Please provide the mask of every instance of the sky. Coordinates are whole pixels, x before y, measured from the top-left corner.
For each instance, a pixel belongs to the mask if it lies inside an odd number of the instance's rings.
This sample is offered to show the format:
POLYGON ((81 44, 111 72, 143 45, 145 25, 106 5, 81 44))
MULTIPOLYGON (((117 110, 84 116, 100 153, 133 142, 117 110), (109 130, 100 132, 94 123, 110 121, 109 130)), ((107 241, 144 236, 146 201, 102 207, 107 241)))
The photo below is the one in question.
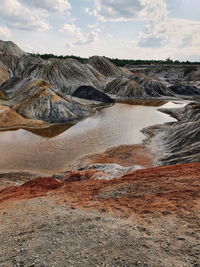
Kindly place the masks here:
POLYGON ((105 56, 113 58, 142 59, 165 59, 170 58, 179 60, 200 61, 200 0, 0 0, 0 40, 12 40, 25 51, 35 53, 50 53, 60 55, 75 55, 85 57, 96 55, 105 56))

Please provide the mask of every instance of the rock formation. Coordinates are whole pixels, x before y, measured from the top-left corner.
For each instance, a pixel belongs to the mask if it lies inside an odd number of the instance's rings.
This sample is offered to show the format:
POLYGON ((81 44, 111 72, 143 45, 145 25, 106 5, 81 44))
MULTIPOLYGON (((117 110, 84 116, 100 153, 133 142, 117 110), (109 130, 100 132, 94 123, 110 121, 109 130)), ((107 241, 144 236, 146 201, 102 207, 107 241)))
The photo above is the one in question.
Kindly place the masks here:
POLYGON ((196 86, 188 84, 176 84, 174 85, 173 85, 169 87, 171 91, 172 90, 175 94, 181 95, 190 96, 200 95, 200 88, 197 88, 196 86))
POLYGON ((8 70, 5 65, 0 64, 0 85, 4 82, 9 79, 9 74, 8 70))
POLYGON ((83 64, 78 61, 74 59, 58 59, 54 58, 46 60, 42 60, 41 58, 28 55, 22 58, 21 58, 15 71, 15 76, 20 77, 30 77, 42 79, 46 81, 51 84, 65 94, 71 94, 79 87, 84 85, 91 86, 99 89, 106 82, 106 78, 88 64, 83 64))
MULTIPOLYGON (((89 59, 87 63, 83 64, 74 59, 63 59, 51 58, 47 60, 44 60, 39 57, 30 55, 21 50, 18 46, 11 42, 6 42, 0 41, 0 64, 6 67, 11 77, 13 76, 25 78, 30 77, 44 80, 66 95, 72 95, 80 86, 88 86, 93 87, 106 93, 114 95, 118 98, 133 98, 140 99, 166 97, 173 97, 177 95, 182 95, 189 96, 190 94, 195 95, 199 95, 198 85, 197 87, 193 84, 187 84, 187 82, 196 81, 200 71, 198 66, 166 66, 151 66, 131 68, 132 72, 126 68, 120 68, 116 66, 110 61, 106 57, 94 56, 89 59), (173 84, 179 80, 179 84, 173 84), (180 84, 180 80, 185 83, 180 84)), ((0 66, 0 68, 0 74, 2 71, 0 66)))
POLYGON ((57 91, 49 84, 45 81, 31 78, 11 78, 11 79, 2 84, 0 88, 0 92, 2 96, 1 105, 6 105, 12 108, 22 116, 26 118, 31 119, 42 120, 51 123, 66 123, 78 121, 94 113, 94 110, 89 109, 85 106, 78 103, 70 97, 64 97, 61 93, 57 91))
POLYGON ((114 95, 117 97, 124 98, 146 99, 151 98, 157 98, 166 96, 168 97, 172 97, 176 95, 160 81, 153 79, 151 79, 145 76, 131 76, 127 78, 117 78, 108 83, 105 88, 104 91, 109 94, 114 95))
POLYGON ((146 75, 152 78, 155 78, 160 79, 167 82, 167 83, 171 85, 175 83, 187 82, 188 83, 195 82, 199 82, 200 72, 200 66, 198 65, 145 65, 143 66, 127 66, 129 70, 133 72, 133 73, 138 72, 146 75))
POLYGON ((0 130, 4 130, 9 129, 7 130, 13 129, 26 128, 24 129, 33 128, 44 128, 48 127, 48 123, 44 122, 45 121, 36 120, 26 119, 19 114, 14 110, 8 107, 4 106, 0 106, 0 130))
MULTIPOLYGON (((176 123, 172 123, 165 126, 159 126, 154 133, 157 135, 152 139, 152 143, 156 144, 157 148, 156 147, 158 157, 157 158, 158 162, 162 165, 167 165, 185 163, 196 162, 200 162, 200 108, 200 103, 191 103, 186 106, 187 107, 175 109, 161 109, 161 111, 171 115, 179 121, 176 123), (158 142, 163 145, 158 147, 157 143, 158 142)), ((150 132, 152 132, 153 128, 150 132)))
POLYGON ((10 41, 1 41, 0 39, 0 63, 1 63, 7 67, 9 72, 10 76, 13 76, 16 68, 20 59, 27 54, 17 46, 17 45, 10 41))
POLYGON ((100 73, 105 76, 108 77, 121 77, 126 76, 126 71, 121 68, 121 69, 116 66, 110 61, 105 57, 96 56, 92 56, 88 61, 88 65, 89 64, 100 73))

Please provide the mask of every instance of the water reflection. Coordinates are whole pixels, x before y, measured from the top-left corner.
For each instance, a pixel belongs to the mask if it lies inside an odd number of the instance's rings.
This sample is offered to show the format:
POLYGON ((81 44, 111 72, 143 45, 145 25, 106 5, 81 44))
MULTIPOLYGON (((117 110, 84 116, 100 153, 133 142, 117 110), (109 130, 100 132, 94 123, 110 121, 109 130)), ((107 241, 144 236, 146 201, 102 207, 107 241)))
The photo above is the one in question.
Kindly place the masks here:
MULTIPOLYGON (((39 173, 51 174, 65 170, 79 157, 88 154, 101 152, 108 148, 126 144, 140 144, 145 137, 140 131, 142 128, 152 125, 176 120, 167 115, 157 111, 158 107, 142 106, 135 106, 123 104, 116 104, 116 105, 100 111, 98 115, 80 122, 61 134, 52 138, 44 138, 27 131, 23 130, 3 132, 0 133, 0 149, 1 153, 0 164, 0 172, 7 171, 31 171, 39 173)), ((178 105, 170 103, 162 106, 163 107, 173 107, 178 105)))

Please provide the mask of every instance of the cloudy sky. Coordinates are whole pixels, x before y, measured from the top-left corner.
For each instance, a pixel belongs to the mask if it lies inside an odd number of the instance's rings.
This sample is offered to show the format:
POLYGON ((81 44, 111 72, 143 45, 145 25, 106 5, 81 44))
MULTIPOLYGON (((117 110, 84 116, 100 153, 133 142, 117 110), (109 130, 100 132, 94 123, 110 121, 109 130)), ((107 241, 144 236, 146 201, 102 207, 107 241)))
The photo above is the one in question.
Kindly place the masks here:
POLYGON ((169 57, 181 60, 196 60, 200 61, 200 0, 0 0, 0 39, 5 40, 12 40, 25 50, 30 52, 49 53, 68 55, 76 55, 88 57, 94 55, 104 55, 110 57, 141 59, 165 59, 169 57))

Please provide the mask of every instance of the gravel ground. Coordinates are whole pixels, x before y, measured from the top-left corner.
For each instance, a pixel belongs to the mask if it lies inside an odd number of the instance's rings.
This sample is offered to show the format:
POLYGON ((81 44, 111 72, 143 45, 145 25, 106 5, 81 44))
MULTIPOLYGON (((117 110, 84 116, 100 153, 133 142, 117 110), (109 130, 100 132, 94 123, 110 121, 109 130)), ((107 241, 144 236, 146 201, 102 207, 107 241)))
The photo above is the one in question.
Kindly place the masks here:
POLYGON ((93 210, 89 211, 71 207, 66 204, 58 205, 53 197, 45 196, 8 203, 0 211, 1 215, 0 220, 0 267, 29 267, 78 266, 82 267, 95 266, 124 266, 164 266, 169 267, 173 266, 177 267, 200 266, 200 233, 198 227, 198 222, 192 218, 183 218, 168 214, 161 216, 154 214, 150 216, 146 215, 145 219, 140 217, 130 218, 119 216, 93 210))

